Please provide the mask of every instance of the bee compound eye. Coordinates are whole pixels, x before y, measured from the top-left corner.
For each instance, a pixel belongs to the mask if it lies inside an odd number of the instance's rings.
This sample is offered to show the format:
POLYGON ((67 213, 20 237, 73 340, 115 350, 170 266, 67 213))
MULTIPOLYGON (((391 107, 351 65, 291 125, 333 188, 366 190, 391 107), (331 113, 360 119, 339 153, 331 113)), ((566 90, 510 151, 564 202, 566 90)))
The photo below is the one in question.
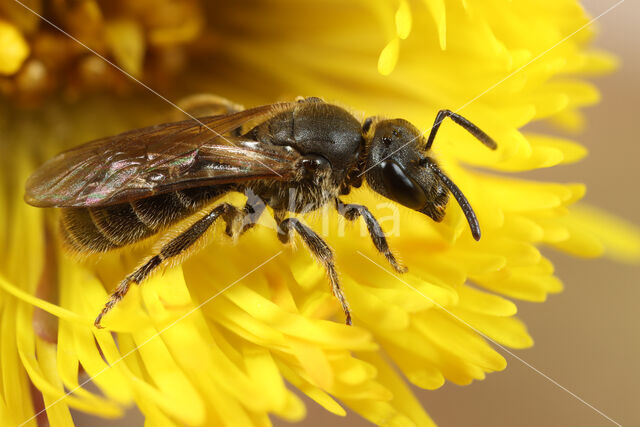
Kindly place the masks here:
POLYGON ((411 176, 409 176, 401 166, 393 160, 386 160, 381 162, 379 167, 381 168, 383 181, 388 193, 388 197, 407 207, 416 210, 422 209, 427 203, 427 198, 423 189, 411 176))

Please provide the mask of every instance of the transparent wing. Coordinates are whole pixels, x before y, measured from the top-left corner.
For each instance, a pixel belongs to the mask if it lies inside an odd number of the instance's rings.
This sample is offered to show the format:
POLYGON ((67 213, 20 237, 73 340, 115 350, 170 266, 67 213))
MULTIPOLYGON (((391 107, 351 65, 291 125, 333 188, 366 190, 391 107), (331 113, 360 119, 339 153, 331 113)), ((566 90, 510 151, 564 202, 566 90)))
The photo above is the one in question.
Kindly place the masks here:
POLYGON ((299 154, 291 148, 260 143, 229 135, 230 131, 250 121, 264 120, 293 106, 287 103, 268 105, 228 115, 200 118, 200 123, 193 120, 161 124, 128 132, 88 143, 59 154, 36 170, 26 183, 25 202, 40 207, 84 207, 103 206, 137 199, 181 189, 239 182, 267 178, 279 180, 291 179, 299 154))

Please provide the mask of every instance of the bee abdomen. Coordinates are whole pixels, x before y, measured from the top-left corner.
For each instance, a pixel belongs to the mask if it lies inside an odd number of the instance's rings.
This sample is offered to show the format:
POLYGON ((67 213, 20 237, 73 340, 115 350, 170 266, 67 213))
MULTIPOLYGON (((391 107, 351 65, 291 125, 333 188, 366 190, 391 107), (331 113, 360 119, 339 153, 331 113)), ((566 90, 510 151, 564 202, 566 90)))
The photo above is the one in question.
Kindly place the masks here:
POLYGON ((188 189, 137 200, 131 202, 131 206, 138 219, 149 228, 153 230, 158 230, 165 228, 191 214, 195 212, 217 197, 229 191, 229 186, 218 186, 214 187, 209 187, 188 189))
POLYGON ((94 208, 62 208, 61 228, 63 240, 68 247, 74 251, 81 252, 105 252, 137 242, 156 233, 140 221, 129 203, 125 203, 106 207, 94 208))
POLYGON ((104 236, 96 226, 87 208, 66 208, 62 209, 61 226, 61 232, 64 243, 72 250, 78 252, 105 252, 119 247, 104 236))
POLYGON ((142 199, 131 202, 131 208, 138 219, 150 229, 157 230, 168 226, 180 219, 193 212, 192 209, 184 205, 175 193, 169 193, 142 199))
POLYGON ((96 227, 105 238, 110 241, 117 247, 128 245, 139 241, 154 234, 155 230, 149 227, 139 219, 130 203, 123 203, 121 204, 96 208, 89 208, 90 215, 96 227))
POLYGON ((104 252, 135 243, 153 235, 163 229, 192 214, 212 200, 229 191, 228 187, 219 186, 193 189, 179 192, 163 194, 116 205, 93 208, 62 208, 62 237, 66 244, 73 250, 79 252, 104 252))

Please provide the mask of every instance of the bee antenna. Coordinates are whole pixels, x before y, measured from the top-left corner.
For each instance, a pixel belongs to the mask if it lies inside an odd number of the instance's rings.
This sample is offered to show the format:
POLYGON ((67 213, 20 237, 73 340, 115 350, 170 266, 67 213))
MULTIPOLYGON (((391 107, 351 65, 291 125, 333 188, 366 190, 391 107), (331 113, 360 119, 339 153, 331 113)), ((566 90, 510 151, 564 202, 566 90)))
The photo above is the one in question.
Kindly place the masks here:
POLYGON ((456 123, 465 129, 469 132, 486 146, 494 151, 497 147, 497 143, 489 136, 475 125, 465 118, 458 114, 449 110, 440 110, 437 115, 426 143, 426 150, 430 149, 433 143, 438 130, 442 121, 447 117, 451 118, 456 123))
POLYGON ((455 198, 460 206, 465 216, 470 227, 473 238, 477 241, 481 238, 481 234, 480 226, 475 213, 469 202, 461 191, 451 180, 438 166, 437 164, 429 159, 428 158, 426 163, 438 176, 444 183, 455 198))

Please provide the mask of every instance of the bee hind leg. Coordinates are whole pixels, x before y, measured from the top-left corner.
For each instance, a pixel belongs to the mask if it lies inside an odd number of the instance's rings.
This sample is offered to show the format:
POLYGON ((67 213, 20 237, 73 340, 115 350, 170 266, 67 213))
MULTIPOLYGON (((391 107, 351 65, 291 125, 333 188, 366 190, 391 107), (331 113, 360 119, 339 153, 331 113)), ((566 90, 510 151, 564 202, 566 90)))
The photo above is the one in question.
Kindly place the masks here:
POLYGON ((202 238, 205 233, 215 222, 220 216, 229 225, 238 218, 248 217, 252 221, 256 214, 256 211, 248 211, 247 208, 241 210, 232 205, 226 203, 217 206, 211 210, 208 214, 194 223, 180 234, 162 246, 158 252, 125 278, 116 288, 95 320, 94 325, 98 328, 102 328, 101 323, 102 318, 125 296, 132 284, 139 284, 143 281, 160 266, 177 257, 186 255, 191 247, 202 238))
POLYGON ((290 232, 293 230, 298 233, 307 247, 316 258, 325 268, 329 276, 333 294, 340 302, 346 317, 346 325, 352 325, 350 308, 345 296, 340 286, 337 272, 335 268, 333 253, 331 249, 327 243, 311 229, 295 218, 288 218, 279 222, 278 229, 278 237, 282 243, 288 243, 290 238, 290 232))
POLYGON ((405 273, 408 269, 399 263, 391 251, 383 231, 373 214, 365 206, 356 204, 346 204, 336 198, 336 208, 338 212, 348 220, 353 221, 361 216, 364 220, 373 243, 376 248, 388 261, 395 270, 400 273, 405 273))

